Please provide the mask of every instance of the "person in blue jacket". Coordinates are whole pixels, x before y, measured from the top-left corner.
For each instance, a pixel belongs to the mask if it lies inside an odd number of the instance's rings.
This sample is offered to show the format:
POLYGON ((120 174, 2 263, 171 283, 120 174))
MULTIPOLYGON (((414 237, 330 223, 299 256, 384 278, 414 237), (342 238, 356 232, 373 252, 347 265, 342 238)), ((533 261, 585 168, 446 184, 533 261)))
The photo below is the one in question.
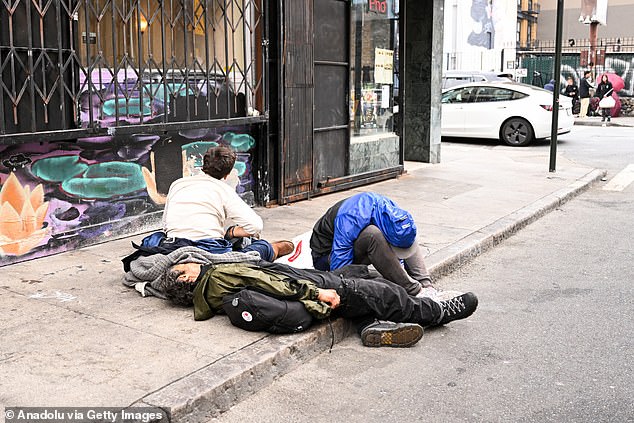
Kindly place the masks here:
POLYGON ((314 267, 319 270, 335 270, 350 264, 371 264, 384 278, 401 286, 412 296, 424 295, 425 288, 433 288, 430 275, 425 265, 422 252, 416 241, 417 229, 412 215, 387 197, 371 192, 358 194, 340 201, 333 206, 318 220, 314 226, 310 242, 314 267))
POLYGON ((552 79, 545 85, 544 84, 544 89, 548 90, 549 91, 553 92, 555 88, 555 81, 556 80, 552 79))

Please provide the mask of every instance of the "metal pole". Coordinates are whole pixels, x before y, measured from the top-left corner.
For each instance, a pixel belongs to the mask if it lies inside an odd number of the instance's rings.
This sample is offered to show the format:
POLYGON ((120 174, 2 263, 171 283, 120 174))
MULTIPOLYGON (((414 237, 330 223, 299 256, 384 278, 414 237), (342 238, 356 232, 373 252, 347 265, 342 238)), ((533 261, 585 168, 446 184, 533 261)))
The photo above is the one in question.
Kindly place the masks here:
POLYGON ((558 0, 557 5, 557 19, 556 34, 555 57, 554 73, 555 85, 553 91, 553 102, 552 115, 551 134, 550 159, 549 172, 556 172, 557 134, 558 136, 558 119, 559 107, 561 63, 562 36, 564 1, 562 0, 558 0))

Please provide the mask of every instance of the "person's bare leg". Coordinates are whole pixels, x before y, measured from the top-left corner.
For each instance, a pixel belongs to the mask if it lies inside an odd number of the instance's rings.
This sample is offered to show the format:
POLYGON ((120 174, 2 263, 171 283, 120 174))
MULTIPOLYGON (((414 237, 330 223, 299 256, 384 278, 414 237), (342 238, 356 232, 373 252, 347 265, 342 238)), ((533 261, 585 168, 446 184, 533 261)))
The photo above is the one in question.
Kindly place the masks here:
POLYGON ((293 252, 295 248, 294 244, 291 241, 284 240, 278 241, 271 243, 274 252, 274 256, 273 261, 279 258, 289 254, 293 252))

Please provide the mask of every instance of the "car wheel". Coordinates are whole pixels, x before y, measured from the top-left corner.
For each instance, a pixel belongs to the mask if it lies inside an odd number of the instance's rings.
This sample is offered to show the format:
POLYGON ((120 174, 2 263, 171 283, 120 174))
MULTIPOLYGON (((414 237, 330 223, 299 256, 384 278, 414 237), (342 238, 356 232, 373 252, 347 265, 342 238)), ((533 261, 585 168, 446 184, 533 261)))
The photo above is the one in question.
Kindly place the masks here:
POLYGON ((534 134, 533 129, 529 122, 522 118, 511 118, 502 125, 500 132, 500 139, 508 145, 513 146, 524 146, 528 145, 534 141, 534 134))

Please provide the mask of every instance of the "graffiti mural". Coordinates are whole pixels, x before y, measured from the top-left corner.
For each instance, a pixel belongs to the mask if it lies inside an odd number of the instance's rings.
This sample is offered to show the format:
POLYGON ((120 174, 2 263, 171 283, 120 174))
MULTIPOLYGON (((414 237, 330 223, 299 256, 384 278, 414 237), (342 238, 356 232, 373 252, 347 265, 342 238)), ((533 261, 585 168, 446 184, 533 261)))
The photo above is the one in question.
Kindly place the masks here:
MULTIPOLYGON (((73 249, 144 230, 155 229, 160 221, 162 209, 169 186, 175 179, 200 172, 203 154, 212 146, 225 145, 236 151, 238 158, 228 181, 246 202, 253 206, 255 181, 252 166, 252 152, 256 143, 250 126, 237 127, 190 129, 159 135, 146 134, 102 136, 57 142, 37 142, 0 146, 0 266, 73 249)), ((108 81, 104 74, 92 75, 99 89, 82 95, 80 102, 82 121, 90 114, 97 118, 102 127, 111 127, 118 117, 119 125, 159 122, 168 113, 171 121, 192 120, 191 111, 196 109, 198 118, 235 116, 244 114, 244 103, 240 94, 222 93, 222 87, 217 87, 225 103, 216 102, 214 110, 207 110, 207 95, 204 88, 179 81, 164 85, 142 85, 151 92, 141 93, 137 81, 128 79, 123 74, 108 81)))
POLYGON ((495 28, 493 18, 493 11, 492 0, 472 0, 470 12, 471 17, 474 23, 474 27, 468 36, 467 41, 469 45, 480 47, 484 47, 490 49, 494 47, 495 43, 495 28))
MULTIPOLYGON (((608 55, 605 60, 605 65, 599 65, 594 68, 594 72, 595 76, 605 73, 613 73, 621 77, 625 85, 617 94, 621 97, 630 97, 634 96, 634 55, 626 53, 620 53, 618 54, 608 55)), ((540 74, 545 75, 549 80, 552 73, 552 65, 554 57, 546 55, 542 55, 531 57, 521 57, 521 67, 528 69, 528 75, 540 74)), ((571 76, 578 85, 583 76, 583 72, 589 68, 580 65, 579 55, 562 55, 562 59, 560 80, 563 85, 567 77, 571 76)), ((526 77, 522 82, 542 86, 535 82, 535 77, 526 77)))

